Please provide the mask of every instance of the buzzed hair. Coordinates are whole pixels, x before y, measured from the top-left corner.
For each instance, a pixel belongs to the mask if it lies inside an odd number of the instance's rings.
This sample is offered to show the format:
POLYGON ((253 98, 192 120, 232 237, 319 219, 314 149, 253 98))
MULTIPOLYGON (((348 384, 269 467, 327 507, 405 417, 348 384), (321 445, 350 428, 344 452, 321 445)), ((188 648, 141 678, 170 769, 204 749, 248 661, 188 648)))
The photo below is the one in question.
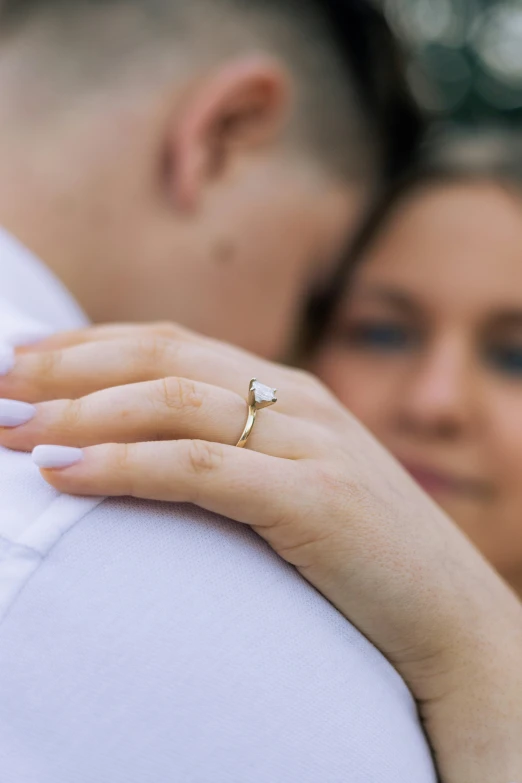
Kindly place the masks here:
MULTIPOLYGON (((367 177, 374 167, 389 168, 387 160, 397 153, 391 150, 388 129, 381 125, 389 121, 385 113, 401 110, 410 111, 412 148, 421 125, 413 104, 405 94, 405 83, 396 62, 391 32, 376 56, 376 71, 389 62, 395 71, 387 94, 378 96, 383 106, 371 105, 372 77, 365 84, 354 72, 354 56, 337 25, 336 13, 353 5, 376 22, 382 35, 384 18, 364 0, 0 0, 0 45, 30 35, 34 57, 39 57, 39 67, 33 71, 33 79, 56 79, 60 82, 59 94, 67 96, 69 85, 75 91, 88 88, 107 89, 119 80, 142 80, 151 75, 173 78, 233 56, 257 51, 273 54, 285 63, 292 75, 296 86, 296 104, 288 130, 289 142, 313 155, 322 165, 343 178, 367 177), (401 96, 395 107, 390 95, 401 96)), ((351 34, 357 45, 365 31, 354 29, 351 34)), ((368 52, 361 51, 362 59, 368 59, 368 52)), ((355 14, 352 26, 357 26, 358 18, 355 14)))

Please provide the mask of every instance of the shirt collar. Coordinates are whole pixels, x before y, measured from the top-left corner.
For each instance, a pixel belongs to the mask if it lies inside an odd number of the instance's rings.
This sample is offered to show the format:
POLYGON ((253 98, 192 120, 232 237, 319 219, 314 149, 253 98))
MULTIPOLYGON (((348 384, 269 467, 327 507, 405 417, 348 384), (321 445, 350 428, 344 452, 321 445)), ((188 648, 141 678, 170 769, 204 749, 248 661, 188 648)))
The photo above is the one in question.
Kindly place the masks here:
POLYGON ((0 227, 0 297, 16 309, 24 313, 36 322, 44 325, 51 331, 63 331, 86 327, 89 321, 76 301, 54 274, 30 251, 12 235, 0 227))

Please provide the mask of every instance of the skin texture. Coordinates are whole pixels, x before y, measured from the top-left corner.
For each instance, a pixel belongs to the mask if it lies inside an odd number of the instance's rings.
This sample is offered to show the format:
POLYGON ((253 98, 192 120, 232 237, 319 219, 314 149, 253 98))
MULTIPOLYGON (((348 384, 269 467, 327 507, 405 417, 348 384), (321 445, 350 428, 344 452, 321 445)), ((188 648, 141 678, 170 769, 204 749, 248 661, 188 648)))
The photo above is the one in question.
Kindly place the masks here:
POLYGON ((416 193, 400 205, 360 265, 330 336, 313 368, 349 408, 404 465, 522 595, 522 483, 519 478, 522 461, 522 228, 520 195, 494 183, 482 182, 433 187, 416 193))
POLYGON ((0 381, 1 396, 36 403, 32 420, 0 431, 0 444, 26 452, 41 443, 84 447, 82 461, 64 469, 43 471, 43 477, 62 492, 85 495, 130 495, 164 501, 191 502, 250 526, 363 631, 395 665, 415 694, 444 783, 489 783, 493 779, 515 780, 522 772, 522 673, 522 605, 457 528, 373 438, 315 378, 166 324, 143 327, 106 327, 55 337, 35 349, 19 354, 14 369, 0 381), (279 404, 260 413, 247 449, 234 448, 245 422, 248 379, 255 376, 278 387, 279 404))

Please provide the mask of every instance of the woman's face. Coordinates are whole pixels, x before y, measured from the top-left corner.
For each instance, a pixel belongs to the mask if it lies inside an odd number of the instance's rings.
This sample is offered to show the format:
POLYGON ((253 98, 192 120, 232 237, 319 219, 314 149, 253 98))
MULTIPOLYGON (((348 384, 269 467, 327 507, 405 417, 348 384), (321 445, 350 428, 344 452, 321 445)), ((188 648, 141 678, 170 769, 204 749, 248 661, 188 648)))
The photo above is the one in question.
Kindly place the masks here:
POLYGON ((497 184, 479 183, 436 186, 418 192, 401 204, 360 267, 314 370, 391 451, 507 577, 518 581, 522 572, 522 202, 497 184))

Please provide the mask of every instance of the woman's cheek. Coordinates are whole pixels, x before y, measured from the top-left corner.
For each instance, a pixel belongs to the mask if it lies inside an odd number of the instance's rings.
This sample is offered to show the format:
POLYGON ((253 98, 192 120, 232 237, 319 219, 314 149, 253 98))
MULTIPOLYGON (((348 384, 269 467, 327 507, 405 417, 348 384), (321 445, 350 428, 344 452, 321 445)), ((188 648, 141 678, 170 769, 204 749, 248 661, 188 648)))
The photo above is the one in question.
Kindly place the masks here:
POLYGON ((480 527, 484 532, 485 545, 481 547, 486 555, 501 572, 509 578, 512 573, 518 571, 522 577, 522 383, 516 383, 507 388, 503 385, 495 388, 491 385, 488 391, 487 407, 484 411, 481 429, 484 435, 480 448, 485 460, 485 467, 496 489, 494 505, 485 507, 483 511, 484 518, 480 527))

